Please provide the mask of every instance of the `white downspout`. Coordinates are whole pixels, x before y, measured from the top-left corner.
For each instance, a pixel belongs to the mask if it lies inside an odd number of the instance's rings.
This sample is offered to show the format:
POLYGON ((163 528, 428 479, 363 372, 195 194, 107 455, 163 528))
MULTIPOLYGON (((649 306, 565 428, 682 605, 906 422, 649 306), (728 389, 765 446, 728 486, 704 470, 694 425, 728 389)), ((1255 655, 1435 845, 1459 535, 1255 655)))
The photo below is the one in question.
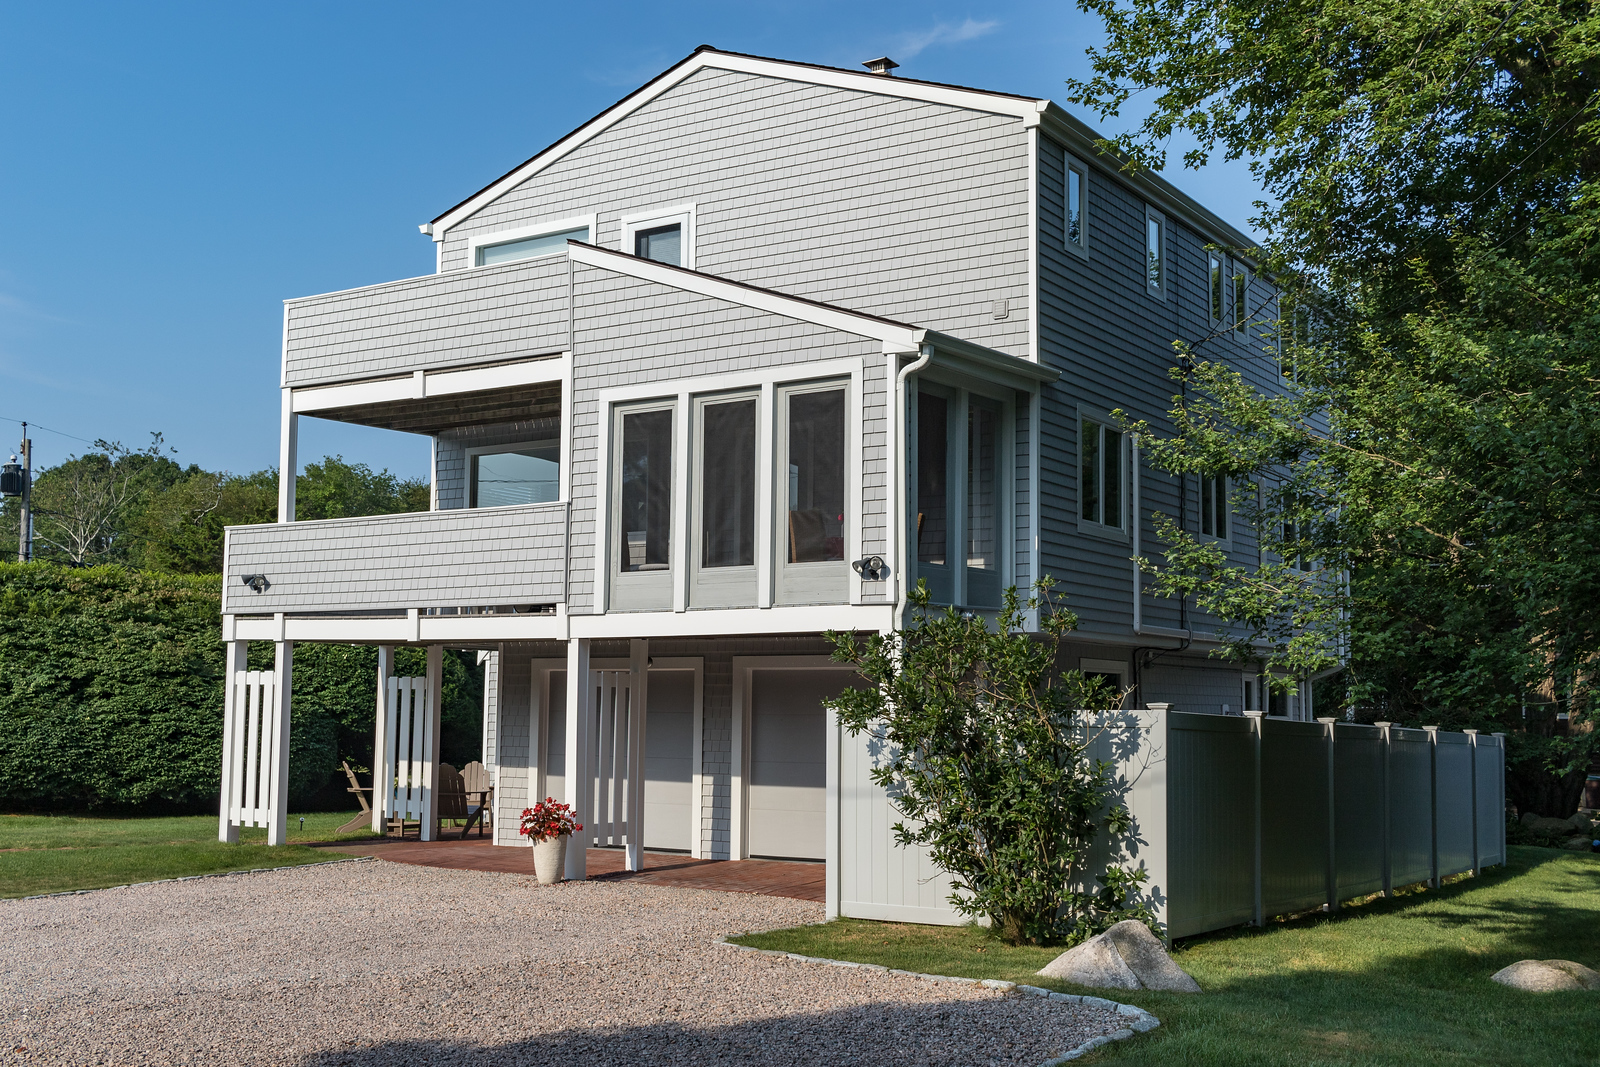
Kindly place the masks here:
POLYGON ((891 483, 894 488, 895 509, 894 564, 901 572, 895 576, 896 602, 893 624, 897 629, 902 626, 909 595, 909 548, 907 535, 908 515, 908 491, 907 466, 901 453, 909 454, 905 430, 907 426, 906 384, 910 375, 922 369, 931 361, 934 346, 925 344, 920 347, 918 358, 901 369, 896 376, 893 409, 891 413, 892 432, 890 436, 892 471, 891 483))
POLYGON ((1142 592, 1141 569, 1139 560, 1142 555, 1141 544, 1141 509, 1139 468, 1140 450, 1139 435, 1131 435, 1130 492, 1132 547, 1132 627, 1135 634, 1142 633, 1142 592))

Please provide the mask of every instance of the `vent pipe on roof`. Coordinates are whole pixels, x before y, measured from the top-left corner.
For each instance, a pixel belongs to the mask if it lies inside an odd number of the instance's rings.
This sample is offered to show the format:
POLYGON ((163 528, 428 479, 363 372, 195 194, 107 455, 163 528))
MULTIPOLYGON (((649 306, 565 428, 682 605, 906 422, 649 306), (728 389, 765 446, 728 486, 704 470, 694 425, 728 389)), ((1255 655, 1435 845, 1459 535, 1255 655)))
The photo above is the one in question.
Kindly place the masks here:
POLYGON ((868 68, 871 73, 888 77, 892 76, 892 70, 900 66, 886 56, 863 62, 864 67, 868 68))

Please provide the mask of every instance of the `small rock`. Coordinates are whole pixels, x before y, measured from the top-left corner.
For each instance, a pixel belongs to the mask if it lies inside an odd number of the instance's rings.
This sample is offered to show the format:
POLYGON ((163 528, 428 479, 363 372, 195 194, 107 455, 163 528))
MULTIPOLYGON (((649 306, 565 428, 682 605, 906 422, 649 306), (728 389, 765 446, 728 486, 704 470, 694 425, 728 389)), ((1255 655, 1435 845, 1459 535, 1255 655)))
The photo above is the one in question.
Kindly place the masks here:
POLYGON ((1590 851, 1592 846, 1592 838, 1586 835, 1582 836, 1576 836, 1568 839, 1562 847, 1567 850, 1580 851, 1590 851))
POLYGON ((1137 920, 1126 920, 1064 953, 1037 973, 1041 975, 1096 988, 1139 989, 1197 993, 1202 991, 1194 979, 1172 961, 1161 941, 1137 920))
POLYGON ((1586 834, 1591 834, 1594 829, 1594 824, 1590 817, 1584 813, 1580 811, 1571 816, 1568 822, 1575 829, 1581 833, 1586 834))
POLYGON ((1563 960, 1522 960, 1498 971, 1490 979, 1498 983, 1529 992, 1600 990, 1600 973, 1575 962, 1563 960))
POLYGON ((1545 817, 1539 817, 1526 824, 1533 831, 1569 831, 1574 828, 1568 820, 1545 817))
POLYGON ((1535 812, 1524 812, 1520 817, 1520 822, 1525 826, 1531 826, 1539 817, 1535 812))

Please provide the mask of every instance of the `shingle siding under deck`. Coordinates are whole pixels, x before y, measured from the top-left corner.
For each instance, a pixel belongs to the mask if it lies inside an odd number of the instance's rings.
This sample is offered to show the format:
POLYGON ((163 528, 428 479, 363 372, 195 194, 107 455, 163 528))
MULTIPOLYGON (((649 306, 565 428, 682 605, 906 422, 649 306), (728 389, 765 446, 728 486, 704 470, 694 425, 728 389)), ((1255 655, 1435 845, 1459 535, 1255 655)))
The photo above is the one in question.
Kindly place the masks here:
POLYGON ((696 269, 932 328, 1015 355, 1027 356, 1028 137, 1019 120, 966 109, 710 68, 696 74, 488 205, 447 233, 441 262, 448 273, 468 266, 468 238, 598 211, 598 244, 618 248, 621 215, 692 202, 696 205, 696 269), (1009 300, 1009 318, 997 321, 991 313, 993 300, 1009 300))

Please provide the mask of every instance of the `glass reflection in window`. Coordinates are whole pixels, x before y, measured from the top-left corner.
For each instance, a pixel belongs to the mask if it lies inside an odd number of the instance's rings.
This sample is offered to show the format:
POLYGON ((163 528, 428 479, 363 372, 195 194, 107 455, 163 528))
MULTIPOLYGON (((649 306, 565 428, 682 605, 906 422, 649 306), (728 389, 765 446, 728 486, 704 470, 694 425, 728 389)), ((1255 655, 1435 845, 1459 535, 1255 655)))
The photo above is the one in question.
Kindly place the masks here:
POLYGON ((729 402, 709 403, 702 407, 702 533, 701 566, 706 568, 754 565, 754 524, 756 402, 753 398, 729 402))
POLYGON ((625 572, 667 570, 670 565, 672 434, 673 415, 670 409, 624 413, 622 417, 621 466, 620 569, 625 572))
POLYGON ((558 500, 560 479, 559 444, 556 440, 518 447, 504 452, 474 454, 470 461, 470 507, 480 508, 541 503, 558 500))
POLYGON ((841 390, 795 393, 788 396, 788 563, 839 561, 844 560, 845 480, 845 391, 841 390))

